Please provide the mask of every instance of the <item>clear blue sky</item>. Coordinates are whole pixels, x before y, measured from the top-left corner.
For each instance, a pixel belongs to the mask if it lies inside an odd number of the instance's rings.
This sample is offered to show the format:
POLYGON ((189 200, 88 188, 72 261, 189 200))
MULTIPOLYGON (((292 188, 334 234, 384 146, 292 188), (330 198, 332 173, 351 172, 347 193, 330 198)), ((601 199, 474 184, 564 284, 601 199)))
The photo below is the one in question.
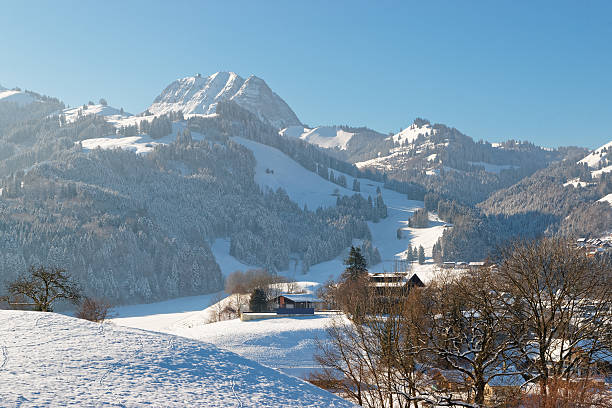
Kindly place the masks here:
POLYGON ((220 70, 232 70, 243 76, 260 75, 292 107, 300 119, 309 125, 330 124, 364 125, 383 132, 396 131, 420 116, 455 127, 474 138, 493 141, 514 138, 549 146, 572 145, 596 147, 612 139, 612 2, 608 1, 434 1, 402 2, 310 1, 196 1, 192 2, 122 1, 3 1, 0 6, 0 84, 9 87, 17 86, 58 97, 71 106, 105 97, 111 104, 135 113, 144 110, 171 80, 198 72, 207 75, 220 70))

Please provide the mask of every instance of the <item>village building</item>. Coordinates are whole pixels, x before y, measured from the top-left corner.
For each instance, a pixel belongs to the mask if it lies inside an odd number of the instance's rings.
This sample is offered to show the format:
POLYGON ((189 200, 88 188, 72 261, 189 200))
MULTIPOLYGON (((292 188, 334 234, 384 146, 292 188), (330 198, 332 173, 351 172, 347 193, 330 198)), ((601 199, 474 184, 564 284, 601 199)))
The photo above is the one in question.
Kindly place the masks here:
POLYGON ((323 306, 323 301, 312 294, 305 293, 303 294, 282 294, 271 300, 271 305, 278 314, 314 314, 315 310, 319 309, 323 306))
POLYGON ((415 286, 418 287, 423 287, 425 286, 416 273, 411 276, 404 272, 385 272, 381 273, 368 273, 370 287, 379 295, 388 295, 393 292, 397 291, 398 293, 415 286))

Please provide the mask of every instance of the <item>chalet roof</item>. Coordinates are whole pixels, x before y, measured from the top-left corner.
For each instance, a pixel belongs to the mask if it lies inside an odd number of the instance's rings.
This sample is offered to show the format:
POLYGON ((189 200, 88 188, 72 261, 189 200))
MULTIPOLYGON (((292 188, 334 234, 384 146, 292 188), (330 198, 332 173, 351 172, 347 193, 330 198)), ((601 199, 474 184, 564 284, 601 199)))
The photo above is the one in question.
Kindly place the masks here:
POLYGON ((423 287, 425 286, 421 279, 420 279, 416 273, 409 279, 409 282, 413 285, 421 287, 423 287))
POLYGON ((372 277, 390 277, 405 276, 406 274, 402 272, 381 272, 377 273, 369 273, 369 276, 372 277))
POLYGON ((304 294, 282 294, 277 297, 281 296, 294 302, 308 302, 315 303, 322 302, 322 300, 318 298, 313 294, 306 293, 304 294))

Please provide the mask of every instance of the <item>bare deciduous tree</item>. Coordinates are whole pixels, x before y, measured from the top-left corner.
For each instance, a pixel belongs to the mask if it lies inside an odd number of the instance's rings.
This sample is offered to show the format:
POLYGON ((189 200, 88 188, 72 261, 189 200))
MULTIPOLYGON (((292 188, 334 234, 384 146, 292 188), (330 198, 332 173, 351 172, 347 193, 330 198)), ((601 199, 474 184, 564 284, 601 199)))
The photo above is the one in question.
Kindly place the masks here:
POLYGON ((555 238, 548 238, 537 241, 515 244, 503 251, 495 269, 487 268, 435 279, 428 287, 404 292, 389 288, 388 293, 373 290, 366 277, 326 285, 326 293, 346 314, 332 323, 327 332, 328 339, 320 342, 317 360, 325 369, 311 377, 313 382, 338 392, 360 405, 373 407, 446 406, 479 407, 489 405, 554 407, 605 406, 611 395, 601 380, 610 374, 612 342, 612 270, 606 258, 590 257, 567 241, 555 238))
POLYGON ((101 323, 108 318, 111 317, 112 306, 108 301, 94 298, 87 297, 81 302, 80 306, 75 315, 75 317, 95 322, 101 323))
POLYGON ((10 297, 19 297, 23 296, 31 300, 27 305, 32 306, 39 311, 47 312, 52 311, 52 305, 56 300, 63 299, 68 300, 74 303, 78 302, 80 298, 80 291, 77 285, 71 281, 69 276, 64 269, 58 268, 45 268, 44 266, 36 267, 32 266, 29 270, 29 274, 9 283, 8 288, 9 297, 8 300, 9 305, 15 305, 22 306, 25 304, 13 302, 10 297))
POLYGON ((560 391, 559 380, 568 383, 577 378, 583 380, 595 375, 605 375, 603 364, 610 361, 612 346, 610 339, 612 325, 612 269, 608 261, 603 258, 587 256, 583 250, 574 247, 571 242, 557 238, 546 238, 538 241, 516 243, 502 252, 502 260, 499 265, 499 275, 502 281, 501 289, 506 293, 508 310, 514 314, 515 330, 511 331, 525 365, 525 374, 529 376, 529 382, 536 384, 542 401, 556 399, 560 391))
POLYGON ((450 381, 446 390, 439 384, 437 388, 445 395, 437 394, 444 400, 453 399, 449 397, 454 382, 462 385, 458 391, 466 392, 465 402, 484 405, 486 386, 497 377, 516 376, 521 374, 512 363, 511 358, 517 348, 509 331, 514 330, 510 313, 502 293, 495 290, 494 276, 488 268, 483 268, 472 273, 459 276, 439 278, 433 281, 424 291, 422 308, 427 318, 427 323, 424 327, 428 342, 426 349, 431 355, 431 359, 437 367, 446 368, 450 377, 456 377, 455 381, 450 381))
POLYGON ((389 290, 376 293, 359 286, 359 280, 348 280, 335 288, 339 303, 347 312, 345 316, 338 316, 327 329, 327 340, 319 342, 319 353, 316 358, 323 368, 320 372, 313 374, 310 380, 317 384, 336 391, 362 406, 379 407, 407 406, 404 395, 415 395, 417 391, 423 387, 422 381, 430 381, 422 370, 424 366, 417 363, 423 340, 417 327, 423 323, 418 290, 408 292, 408 288, 389 290))

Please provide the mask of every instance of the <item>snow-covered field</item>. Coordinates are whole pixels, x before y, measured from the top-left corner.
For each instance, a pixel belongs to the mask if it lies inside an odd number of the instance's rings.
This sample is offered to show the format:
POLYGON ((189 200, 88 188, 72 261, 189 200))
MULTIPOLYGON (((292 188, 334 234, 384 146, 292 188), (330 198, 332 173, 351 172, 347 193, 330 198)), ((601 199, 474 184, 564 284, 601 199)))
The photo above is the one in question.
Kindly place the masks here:
MULTIPOLYGON (((155 139, 146 134, 134 136, 122 137, 115 135, 111 135, 107 137, 87 139, 80 142, 82 147, 87 150, 92 150, 97 148, 106 149, 115 149, 119 148, 132 151, 138 154, 148 153, 152 151, 156 145, 163 145, 171 143, 176 139, 177 132, 182 131, 186 126, 185 122, 174 122, 172 125, 172 132, 168 135, 161 138, 155 139)), ((140 117, 119 118, 117 123, 123 123, 136 122, 135 118, 140 117)), ((203 140, 204 136, 197 132, 191 132, 193 140, 203 140)))
POLYGON ((138 328, 144 330, 163 331, 179 322, 191 318, 195 313, 202 312, 212 304, 220 297, 225 296, 223 292, 211 294, 178 298, 165 301, 148 304, 142 304, 121 306, 114 309, 116 316, 112 321, 123 326, 138 328))
POLYGON ((279 133, 287 137, 291 137, 298 138, 312 144, 325 148, 338 148, 343 151, 347 148, 347 144, 354 135, 354 133, 348 132, 336 126, 322 126, 311 129, 300 126, 292 126, 280 131, 279 133))
POLYGON ((325 328, 330 324, 332 319, 340 319, 344 317, 337 315, 318 314, 311 317, 278 318, 265 320, 243 321, 237 319, 201 325, 189 326, 178 324, 169 331, 174 334, 211 343, 219 347, 233 352, 284 373, 302 378, 307 378, 309 373, 320 368, 313 356, 318 350, 317 339, 326 340, 325 328))
POLYGON ((96 115, 105 117, 109 122, 113 123, 132 116, 130 113, 123 112, 119 109, 110 106, 98 104, 87 105, 85 110, 82 106, 64 109, 63 113, 68 123, 74 122, 81 116, 85 116, 96 115))
POLYGON ((122 327, 106 323, 102 325, 52 313, 13 311, 0 311, 0 399, 2 407, 131 406, 182 407, 204 406, 209 407, 267 407, 272 406, 295 407, 346 407, 354 405, 314 386, 207 343, 176 336, 122 327))
MULTIPOLYGON (((210 323, 215 305, 207 306, 219 299, 219 294, 196 297, 183 298, 147 305, 126 306, 117 308, 118 317, 111 320, 113 324, 177 335, 209 343, 290 375, 306 378, 310 372, 319 368, 313 357, 317 350, 317 339, 325 340, 326 336, 325 330, 332 319, 344 317, 334 314, 319 313, 310 317, 264 319, 243 322, 239 319, 210 323)), ((221 303, 231 301, 231 297, 220 299, 221 303)))

